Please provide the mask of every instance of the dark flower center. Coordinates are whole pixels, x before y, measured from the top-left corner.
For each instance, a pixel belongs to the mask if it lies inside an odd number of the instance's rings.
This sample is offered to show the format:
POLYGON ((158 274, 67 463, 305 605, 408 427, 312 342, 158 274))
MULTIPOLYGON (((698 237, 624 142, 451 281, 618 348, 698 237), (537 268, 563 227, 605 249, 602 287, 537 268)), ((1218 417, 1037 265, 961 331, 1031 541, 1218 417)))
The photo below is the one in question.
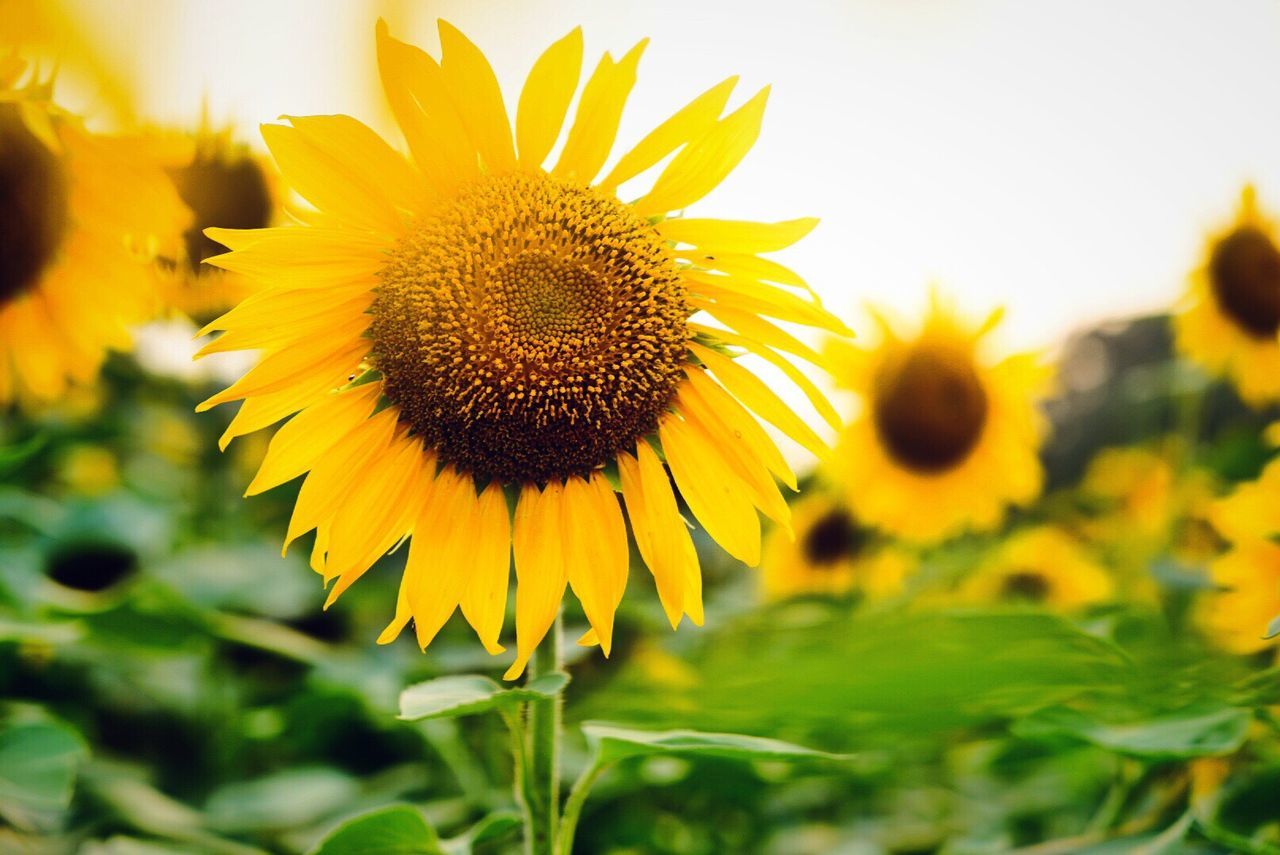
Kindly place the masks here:
POLYGON ((874 423, 879 437, 893 458, 904 467, 924 473, 938 473, 957 465, 967 457, 979 440, 987 417, 988 399, 969 356, 959 351, 937 347, 915 347, 900 360, 886 364, 877 377, 873 408, 874 423))
POLYGON ((26 126, 20 117, 17 105, 0 103, 0 305, 25 292, 36 283, 42 271, 55 257, 67 229, 68 219, 68 195, 67 178, 61 162, 26 126))
POLYGON ((192 272, 201 272, 203 259, 226 252, 227 248, 203 234, 205 228, 257 229, 269 226, 272 218, 272 201, 266 178, 258 165, 251 159, 198 155, 189 165, 169 172, 180 197, 194 213, 193 225, 183 234, 187 257, 186 262, 192 272))
POLYGON ((1213 293, 1223 312, 1249 335, 1258 338, 1274 338, 1280 330, 1280 252, 1264 232, 1254 227, 1246 226, 1237 229, 1217 244, 1212 253, 1209 264, 1209 275, 1213 293))
POLYGON ((536 483, 592 471, 653 429, 670 404, 685 363, 688 309, 683 283, 670 252, 649 223, 612 197, 542 176, 514 175, 484 178, 459 193, 450 205, 417 223, 390 255, 371 311, 372 363, 383 374, 385 394, 400 410, 400 418, 438 452, 441 460, 473 475, 513 483, 536 483))
POLYGON ((47 577, 65 587, 90 592, 99 592, 108 589, 132 574, 137 568, 137 557, 132 550, 122 545, 104 542, 80 542, 63 546, 49 556, 46 566, 47 577))
POLYGON ((823 566, 834 564, 842 559, 854 557, 863 550, 868 540, 868 531, 859 527, 848 513, 838 508, 830 511, 815 522, 802 537, 801 548, 810 565, 823 566))
POLYGON ((1000 594, 1003 599, 1024 601, 1038 603, 1045 601, 1050 593, 1050 584, 1043 574, 1027 570, 1007 574, 1003 582, 1000 594))

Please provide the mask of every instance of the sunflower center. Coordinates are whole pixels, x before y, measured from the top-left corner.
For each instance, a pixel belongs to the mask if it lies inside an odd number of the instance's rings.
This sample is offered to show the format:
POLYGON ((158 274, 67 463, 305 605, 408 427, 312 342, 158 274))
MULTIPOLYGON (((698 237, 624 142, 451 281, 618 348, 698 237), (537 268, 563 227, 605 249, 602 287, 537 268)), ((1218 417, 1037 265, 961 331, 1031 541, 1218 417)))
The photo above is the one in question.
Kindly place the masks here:
POLYGON ((951 348, 917 346, 900 359, 886 364, 877 377, 873 408, 873 419, 879 437, 895 460, 905 467, 925 473, 937 473, 957 465, 967 457, 979 440, 987 418, 988 398, 970 358, 966 354, 951 348))
POLYGON ((24 124, 15 105, 0 103, 0 305, 29 289, 59 249, 68 225, 68 196, 67 177, 60 161, 24 124))
POLYGON ((226 252, 226 248, 204 234, 204 229, 211 227, 242 229, 263 228, 271 224, 272 202, 266 178, 258 165, 248 158, 230 159, 223 157, 198 155, 189 165, 169 171, 179 196, 194 213, 193 225, 183 234, 189 270, 198 273, 204 269, 201 263, 204 259, 226 252))
POLYGON ((1017 600, 1036 603, 1045 601, 1050 593, 1050 586, 1048 581, 1042 574, 1032 571, 1024 570, 1008 574, 1004 579, 1000 592, 1001 598, 1008 600, 1017 600))
POLYGON ((836 508, 830 511, 815 522, 808 530, 802 539, 801 548, 809 564, 820 567, 834 564, 843 559, 855 557, 866 545, 867 535, 844 510, 836 508))
POLYGON ((541 175, 511 175, 479 179, 442 209, 418 221, 389 255, 371 311, 372 362, 383 375, 385 393, 411 428, 437 450, 441 460, 481 478, 538 483, 596 469, 656 427, 658 416, 668 407, 681 374, 690 309, 672 255, 650 224, 612 197, 541 175))
POLYGON ((1237 229, 1217 244, 1210 257, 1209 270, 1211 286, 1219 306, 1245 333, 1258 338, 1274 338, 1280 330, 1280 253, 1268 235, 1255 227, 1245 226, 1237 229))

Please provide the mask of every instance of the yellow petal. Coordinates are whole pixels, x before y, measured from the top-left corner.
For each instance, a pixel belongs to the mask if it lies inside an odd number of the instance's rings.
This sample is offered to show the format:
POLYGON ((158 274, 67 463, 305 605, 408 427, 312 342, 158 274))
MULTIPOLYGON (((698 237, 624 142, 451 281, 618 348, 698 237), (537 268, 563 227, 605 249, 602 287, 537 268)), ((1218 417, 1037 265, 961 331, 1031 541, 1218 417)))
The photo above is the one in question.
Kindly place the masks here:
MULTIPOLYGON (((840 430, 843 424, 839 414, 823 392, 801 371, 788 360, 776 353, 772 349, 749 337, 693 323, 688 326, 691 331, 705 333, 725 343, 740 346, 768 361, 783 372, 805 395, 819 415, 835 430, 840 430)), ((829 362, 832 357, 828 356, 824 361, 829 362)))
POLYGON ((617 500, 604 475, 595 471, 588 482, 577 476, 570 477, 565 485, 561 526, 568 580, 598 638, 605 657, 611 652, 614 615, 625 591, 628 567, 628 551, 625 526, 617 500))
POLYGON ((284 117, 300 132, 305 140, 330 158, 341 163, 352 174, 358 176, 361 185, 367 192, 378 195, 396 207, 412 214, 420 210, 430 199, 429 192, 422 177, 409 162, 372 129, 352 117, 344 115, 320 115, 315 116, 284 117))
POLYGON ((560 536, 564 488, 562 484, 552 480, 541 494, 535 486, 527 485, 522 490, 516 510, 513 532, 514 557, 517 581, 516 609, 517 659, 504 675, 504 679, 513 680, 523 672, 536 649, 556 619, 568 580, 560 536))
POLYGON ((389 36, 385 22, 379 19, 376 29, 377 52, 381 81, 389 103, 416 163, 437 193, 446 193, 479 174, 478 156, 464 124, 446 91, 441 70, 435 61, 423 51, 389 36))
POLYGON ((709 219, 672 218, 658 223, 655 227, 663 237, 674 242, 694 246, 709 252, 755 253, 776 251, 790 246, 805 237, 818 223, 817 218, 804 218, 774 223, 709 219))
POLYGON ((742 278, 776 283, 801 289, 816 300, 817 295, 805 280, 793 270, 771 259, 752 254, 744 253, 719 252, 714 254, 702 252, 695 248, 687 248, 675 251, 677 258, 685 259, 697 267, 717 271, 742 278))
POLYGON ((667 473, 647 440, 641 439, 637 444, 635 457, 622 452, 617 458, 622 491, 635 540, 642 558, 653 576, 663 608, 673 628, 677 627, 683 613, 687 612, 698 626, 703 622, 701 602, 701 579, 698 557, 687 527, 680 513, 667 473))
POLYGON ((602 191, 612 193, 619 185, 660 162, 679 147, 702 135, 713 125, 723 109, 738 79, 735 75, 723 81, 700 95, 653 130, 634 147, 621 157, 599 186, 602 191))
POLYGON ((764 382, 730 358, 695 343, 690 342, 689 348, 707 367, 733 396, 758 415, 819 457, 825 457, 830 450, 817 434, 794 413, 764 382))
POLYGON ((305 409, 280 428, 273 437, 258 472, 246 491, 245 496, 255 495, 296 478, 311 468, 317 461, 371 414, 380 393, 380 385, 370 383, 345 392, 334 392, 320 402, 305 409))
POLYGON ((369 350, 369 342, 358 329, 354 335, 331 342, 321 342, 309 347, 295 346, 267 355, 253 368, 231 386, 200 403, 196 408, 197 412, 204 412, 219 404, 255 395, 263 395, 281 391, 302 383, 326 381, 335 374, 350 374, 356 369, 369 350))
POLYGON ((338 577, 326 601, 327 608, 378 560, 404 538, 412 528, 418 508, 414 501, 419 498, 429 499, 431 494, 421 491, 424 465, 428 460, 419 440, 400 437, 366 467, 346 500, 335 515, 330 529, 325 572, 326 578, 338 577))
POLYGON ((509 172, 516 166, 510 124, 498 81, 484 54, 458 30, 444 20, 438 20, 438 27, 442 50, 441 69, 452 100, 487 170, 491 173, 509 172))
POLYGON ((776 484, 762 462, 720 417, 702 407, 700 399, 689 393, 690 387, 686 384, 677 400, 676 408, 709 455, 717 458, 724 468, 732 472, 754 506, 787 530, 790 536, 790 511, 776 484))
POLYGON ((755 508, 745 494, 737 477, 707 445, 701 436, 679 417, 668 416, 659 423, 659 440, 680 492, 707 533, 731 555, 750 566, 758 565, 760 554, 760 527, 755 508))
POLYGON ((588 185, 596 176, 606 160, 615 140, 623 108, 636 79, 636 69, 647 40, 642 40, 616 64, 606 53, 584 87, 573 123, 558 161, 551 174, 555 177, 588 185))
POLYGON ((721 420, 727 429, 749 447, 754 455, 772 472, 793 490, 798 488, 796 476, 773 441, 750 413, 745 409, 701 368, 696 366, 686 366, 685 371, 688 382, 680 387, 679 394, 699 412, 705 415, 704 421, 717 419, 721 420))
POLYGON ((376 414, 353 430, 344 442, 319 461, 306 478, 297 498, 286 536, 284 548, 301 535, 332 518, 359 478, 362 471, 374 457, 384 452, 391 440, 396 423, 396 412, 393 407, 376 414))
POLYGON ((476 542, 476 518, 478 506, 474 482, 470 475, 459 473, 451 468, 445 468, 440 474, 415 526, 405 573, 412 580, 408 592, 408 601, 413 614, 419 646, 425 648, 457 608, 468 582, 469 554, 476 542))
POLYGON ((845 337, 852 333, 843 322, 817 302, 802 298, 792 291, 780 287, 734 277, 686 270, 684 277, 691 293, 704 298, 710 298, 729 308, 823 329, 845 337))
POLYGON ((279 168, 291 187, 320 210, 349 224, 389 235, 397 234, 401 226, 400 218, 391 203, 363 181, 348 162, 338 159, 309 142, 297 128, 281 125, 265 124, 260 127, 263 138, 279 168))
POLYGON ((755 143, 759 135, 769 88, 765 87, 738 110, 718 122, 699 139, 691 143, 674 157, 659 177, 650 192, 636 203, 636 213, 645 216, 682 209, 699 200, 716 188, 733 170, 755 143))
POLYGON ((549 47, 534 64, 524 86, 518 103, 516 123, 516 138, 520 165, 526 169, 539 169, 552 149, 561 132, 569 105, 577 88, 581 72, 583 53, 582 29, 578 27, 549 47))
POLYGON ((495 481, 490 483, 480 497, 476 517, 475 540, 471 552, 473 563, 470 580, 461 598, 461 607, 465 617, 475 630, 481 642, 489 653, 496 655, 504 650, 499 641, 506 609, 511 559, 511 524, 507 502, 502 486, 495 481))

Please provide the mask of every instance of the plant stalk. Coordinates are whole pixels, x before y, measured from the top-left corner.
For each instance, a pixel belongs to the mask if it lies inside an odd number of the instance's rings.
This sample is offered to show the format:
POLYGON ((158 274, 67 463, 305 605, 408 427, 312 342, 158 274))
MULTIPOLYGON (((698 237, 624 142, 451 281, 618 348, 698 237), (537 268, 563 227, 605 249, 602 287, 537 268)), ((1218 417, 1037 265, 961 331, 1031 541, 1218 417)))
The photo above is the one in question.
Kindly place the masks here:
MULTIPOLYGON (((531 825, 526 831, 526 852, 530 855, 554 855, 559 823, 560 791, 559 765, 562 722, 562 698, 558 695, 550 699, 533 701, 528 704, 528 730, 529 748, 524 766, 526 778, 525 794, 529 802, 531 825)), ((550 630, 532 658, 529 669, 529 680, 562 670, 561 647, 561 619, 558 615, 550 630)))

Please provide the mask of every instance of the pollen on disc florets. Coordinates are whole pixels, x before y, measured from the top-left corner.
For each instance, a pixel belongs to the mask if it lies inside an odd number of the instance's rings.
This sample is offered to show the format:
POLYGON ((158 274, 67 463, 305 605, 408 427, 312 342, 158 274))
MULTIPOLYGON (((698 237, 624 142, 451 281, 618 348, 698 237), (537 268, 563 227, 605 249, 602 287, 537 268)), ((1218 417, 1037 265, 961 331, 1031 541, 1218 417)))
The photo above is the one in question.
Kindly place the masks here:
POLYGON ((382 373, 386 395, 400 409, 400 418, 435 448, 441 460, 481 478, 537 483, 598 468, 652 429, 674 395, 685 353, 689 310, 684 286, 671 253, 650 224, 612 196, 540 175, 485 177, 464 188, 449 204, 417 222, 391 253, 371 310, 372 363, 382 373))
POLYGON ((15 104, 0 104, 0 304, 18 296, 37 282, 43 270, 56 257, 68 225, 68 183, 63 164, 26 126, 15 104))
POLYGON ((877 375, 872 414, 878 436, 893 458, 906 468, 927 474, 935 474, 949 469, 963 461, 977 445, 987 420, 988 397, 969 355, 958 349, 939 345, 918 345, 882 367, 877 375))

